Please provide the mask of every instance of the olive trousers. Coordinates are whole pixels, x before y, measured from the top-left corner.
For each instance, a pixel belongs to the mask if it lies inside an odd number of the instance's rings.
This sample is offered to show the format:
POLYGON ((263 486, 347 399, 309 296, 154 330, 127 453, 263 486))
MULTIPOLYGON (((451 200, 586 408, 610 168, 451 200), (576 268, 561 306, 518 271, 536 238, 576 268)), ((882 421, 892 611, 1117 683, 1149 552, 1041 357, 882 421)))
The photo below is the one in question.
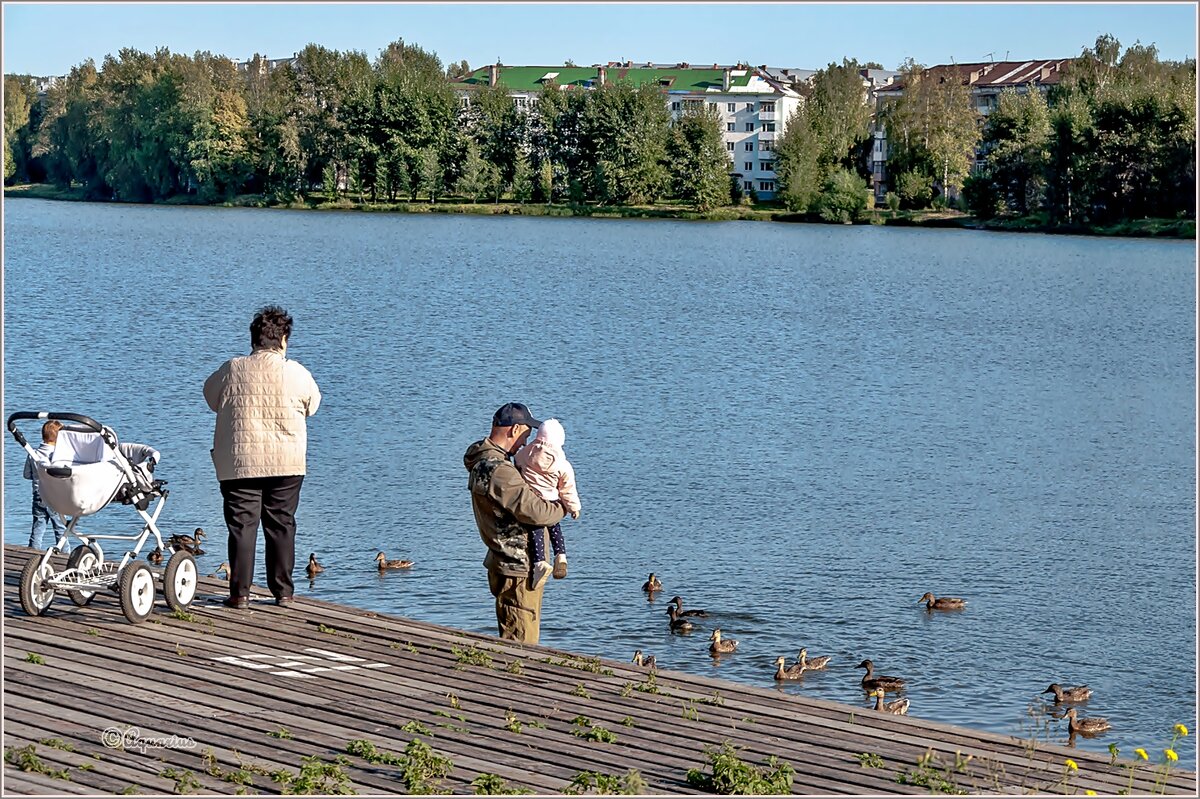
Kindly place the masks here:
POLYGON ((535 644, 539 643, 541 608, 545 584, 535 589, 530 588, 530 578, 505 575, 495 570, 488 569, 489 589, 495 598, 499 637, 523 644, 535 644))

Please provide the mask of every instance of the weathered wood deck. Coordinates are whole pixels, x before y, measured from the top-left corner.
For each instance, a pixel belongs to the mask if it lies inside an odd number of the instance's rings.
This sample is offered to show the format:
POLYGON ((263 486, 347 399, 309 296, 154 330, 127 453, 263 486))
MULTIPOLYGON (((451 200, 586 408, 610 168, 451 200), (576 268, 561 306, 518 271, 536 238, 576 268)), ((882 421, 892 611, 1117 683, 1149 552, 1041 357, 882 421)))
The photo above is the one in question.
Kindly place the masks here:
MULTIPOLYGON (((160 598, 150 622, 132 626, 121 615, 115 594, 103 593, 84 609, 59 596, 44 617, 27 617, 16 599, 19 571, 32 549, 4 547, 4 795, 156 793, 280 793, 308 756, 331 765, 322 793, 334 792, 337 770, 357 794, 409 793, 402 766, 347 753, 348 742, 365 739, 382 752, 398 754, 417 738, 454 764, 435 792, 472 793, 471 782, 482 774, 497 774, 510 788, 560 794, 581 771, 620 776, 635 768, 646 782, 642 793, 696 794, 685 775, 693 767, 710 774, 704 750, 732 740, 744 761, 759 765, 773 755, 795 768, 794 794, 924 794, 931 788, 897 782, 928 749, 952 785, 973 793, 1115 793, 1129 786, 1128 760, 1111 765, 1107 756, 937 723, 671 671, 650 673, 629 663, 592 659, 544 647, 521 647, 488 637, 301 597, 290 610, 276 607, 262 591, 245 612, 223 608, 224 583, 205 578, 190 620, 171 617, 160 598), (580 716, 616 735, 614 743, 586 739, 580 716), (137 748, 131 736, 147 739, 176 738, 173 746, 137 748), (110 727, 126 737, 124 747, 106 746, 102 739, 110 727), (959 773, 953 771, 957 753, 972 758, 959 773), (1065 759, 1076 761, 1080 770, 1066 774, 1065 759), (873 766, 862 765, 860 755, 875 755, 873 766)), ((1165 783, 1168 793, 1196 793, 1196 774, 1176 770, 1165 783)), ((1134 772, 1133 794, 1153 791, 1158 774, 1145 767, 1134 772)))

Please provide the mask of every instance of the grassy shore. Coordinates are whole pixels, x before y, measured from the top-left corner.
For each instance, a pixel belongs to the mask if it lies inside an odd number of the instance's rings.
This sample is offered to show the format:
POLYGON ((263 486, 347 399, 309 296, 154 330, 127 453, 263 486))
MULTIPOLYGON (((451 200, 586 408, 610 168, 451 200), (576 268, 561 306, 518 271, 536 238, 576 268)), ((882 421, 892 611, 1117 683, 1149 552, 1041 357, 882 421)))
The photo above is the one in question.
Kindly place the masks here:
MULTIPOLYGON (((474 204, 454 197, 431 204, 427 202, 362 202, 344 198, 331 201, 316 193, 303 200, 279 202, 262 195, 242 195, 216 205, 227 207, 281 208, 295 210, 352 210, 376 213, 430 213, 608 218, 671 219, 706 221, 772 221, 828 224, 813 214, 795 214, 774 203, 747 204, 700 211, 689 206, 665 203, 633 206, 608 206, 480 201, 474 204)), ((1051 226, 1044 217, 1027 217, 1016 219, 980 220, 956 210, 942 209, 891 212, 885 209, 867 211, 859 224, 930 227, 1086 235, 1195 239, 1195 219, 1152 219, 1132 220, 1109 226, 1051 226)), ((24 184, 4 188, 5 196, 72 201, 87 201, 83 188, 62 189, 48 184, 24 184)), ((203 205, 193 198, 182 196, 159 203, 166 205, 203 205)))

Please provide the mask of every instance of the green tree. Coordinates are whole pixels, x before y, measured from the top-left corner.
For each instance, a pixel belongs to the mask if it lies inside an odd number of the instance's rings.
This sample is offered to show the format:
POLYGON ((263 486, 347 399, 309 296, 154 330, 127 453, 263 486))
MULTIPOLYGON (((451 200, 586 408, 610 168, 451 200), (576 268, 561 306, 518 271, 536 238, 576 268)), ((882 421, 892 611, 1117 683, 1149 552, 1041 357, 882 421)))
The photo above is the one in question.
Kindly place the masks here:
POLYGON ((675 177, 675 195, 701 210, 706 210, 726 204, 729 199, 729 180, 730 162, 723 140, 721 116, 713 109, 707 105, 686 112, 673 122, 669 153, 675 177))
POLYGON ((419 191, 429 197, 429 203, 435 203, 442 190, 444 170, 439 161, 437 150, 432 147, 426 147, 419 152, 418 166, 419 170, 419 191))
POLYGON ((872 137, 870 130, 872 111, 860 71, 865 68, 855 60, 844 59, 841 65, 831 63, 814 75, 812 81, 812 92, 808 101, 811 126, 822 145, 820 157, 823 170, 830 170, 843 167, 865 173, 866 167, 865 159, 859 158, 859 146, 872 137))
POLYGON ((473 204, 487 191, 488 185, 485 171, 488 166, 481 157, 478 146, 471 140, 468 145, 468 152, 458 181, 456 185, 456 191, 459 195, 471 199, 473 204))
POLYGON ((806 213, 815 208, 815 203, 823 187, 825 171, 821 163, 823 145, 815 128, 811 109, 805 103, 792 114, 782 135, 776 143, 776 173, 779 189, 779 196, 789 210, 799 213, 806 213))
POLYGON ((665 166, 670 117, 658 86, 645 84, 635 89, 627 82, 617 80, 585 94, 579 121, 579 154, 576 167, 568 161, 569 170, 576 175, 591 173, 593 190, 603 187, 610 201, 625 204, 642 204, 652 202, 659 197, 667 186, 669 177, 665 166), (596 170, 601 169, 603 180, 597 179, 596 170))
POLYGON ((36 99, 32 90, 32 82, 29 78, 6 75, 4 81, 4 177, 6 184, 18 171, 17 162, 25 163, 28 159, 20 133, 30 125, 31 110, 36 99))
POLYGON ((861 218, 867 206, 867 183, 853 170, 841 168, 834 171, 827 180, 818 203, 819 213, 822 219, 832 222, 852 222, 861 218))
POLYGON ((982 148, 985 155, 989 177, 995 184, 1007 208, 1020 215, 1039 208, 1043 200, 1045 176, 1049 155, 1051 129, 1049 108, 1043 94, 1035 89, 1019 94, 1012 90, 1002 92, 997 105, 988 116, 984 129, 982 148))
POLYGON ((533 196, 534 187, 533 174, 528 157, 523 153, 518 153, 517 159, 514 168, 512 187, 514 198, 518 203, 523 204, 531 200, 533 196))

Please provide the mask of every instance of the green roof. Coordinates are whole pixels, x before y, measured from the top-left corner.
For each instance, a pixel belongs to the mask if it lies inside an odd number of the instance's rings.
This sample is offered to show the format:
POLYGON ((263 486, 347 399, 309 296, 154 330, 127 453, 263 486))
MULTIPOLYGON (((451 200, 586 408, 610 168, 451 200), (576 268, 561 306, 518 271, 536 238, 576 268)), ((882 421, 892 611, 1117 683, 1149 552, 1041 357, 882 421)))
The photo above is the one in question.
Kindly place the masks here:
MULTIPOLYGON (((606 83, 628 82, 637 88, 647 83, 659 85, 669 92, 705 92, 710 89, 723 90, 724 69, 670 68, 640 68, 606 67, 606 83)), ((510 91, 536 92, 547 82, 542 79, 549 73, 558 73, 552 80, 560 86, 585 88, 598 85, 598 69, 594 67, 535 66, 499 66, 498 84, 510 91)), ((490 65, 475 70, 465 77, 454 82, 455 87, 464 88, 488 86, 490 65)), ((747 69, 743 74, 731 77, 731 87, 747 86, 752 73, 747 69)))

